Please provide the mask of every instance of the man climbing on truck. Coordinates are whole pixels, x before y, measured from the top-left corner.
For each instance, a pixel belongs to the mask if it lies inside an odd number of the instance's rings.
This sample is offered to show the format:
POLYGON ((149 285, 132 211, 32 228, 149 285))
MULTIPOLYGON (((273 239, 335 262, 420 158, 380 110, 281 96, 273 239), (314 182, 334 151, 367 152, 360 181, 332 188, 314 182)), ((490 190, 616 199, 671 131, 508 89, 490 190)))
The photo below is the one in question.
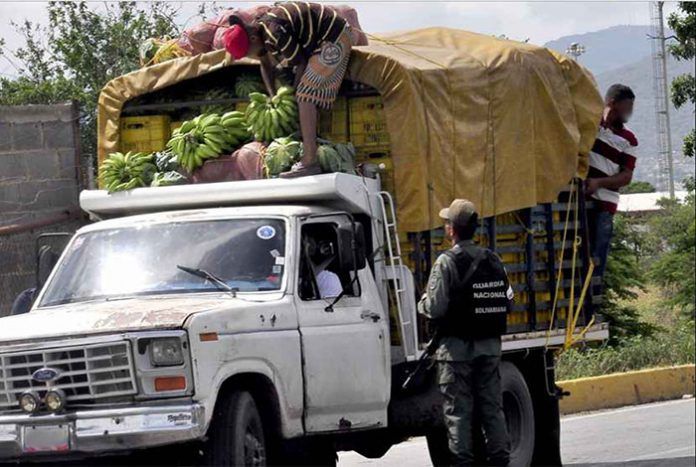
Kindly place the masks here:
POLYGON ((440 339, 435 358, 438 363, 438 382, 444 398, 443 409, 453 464, 467 466, 474 464, 473 443, 473 413, 475 404, 481 415, 481 422, 486 436, 486 452, 489 464, 503 466, 509 463, 510 445, 503 409, 499 368, 501 356, 501 335, 505 333, 507 315, 513 295, 507 276, 500 260, 493 252, 475 245, 472 240, 478 225, 478 215, 473 204, 469 200, 455 199, 449 207, 440 211, 440 216, 446 220, 445 230, 453 245, 451 249, 438 257, 432 269, 426 291, 418 306, 420 312, 433 321, 440 339))
POLYGON ((260 59, 262 76, 269 94, 275 94, 275 67, 273 61, 279 62, 281 66, 294 68, 296 96, 299 106, 300 126, 304 151, 302 159, 280 177, 294 177, 320 174, 321 170, 316 157, 317 148, 316 133, 318 108, 329 109, 333 105, 347 69, 353 41, 349 24, 332 7, 322 4, 302 2, 285 2, 276 5, 258 17, 252 18, 236 15, 231 18, 232 26, 225 32, 224 39, 226 49, 236 60, 247 56, 260 59))
POLYGON ((604 274, 613 231, 613 218, 618 206, 620 196, 619 189, 631 182, 636 160, 638 145, 636 137, 625 125, 632 115, 635 96, 630 87, 620 84, 614 84, 607 90, 603 118, 594 144, 590 154, 590 167, 586 185, 586 192, 598 206, 588 217, 590 227, 589 231, 593 258, 599 260, 598 271, 600 275, 604 274))

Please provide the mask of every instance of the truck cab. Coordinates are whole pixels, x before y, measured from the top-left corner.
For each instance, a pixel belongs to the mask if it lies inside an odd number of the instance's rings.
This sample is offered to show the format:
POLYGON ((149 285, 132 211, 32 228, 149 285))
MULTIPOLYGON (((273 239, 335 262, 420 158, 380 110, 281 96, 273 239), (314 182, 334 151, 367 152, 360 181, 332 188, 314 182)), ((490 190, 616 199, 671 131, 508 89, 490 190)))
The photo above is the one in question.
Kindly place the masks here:
MULTIPOLYGON (((208 431, 223 400, 248 385, 264 388, 267 406, 254 399, 257 412, 272 412, 278 436, 284 438, 387 427, 392 357, 384 280, 388 276, 381 256, 368 253, 382 243, 380 218, 368 215, 379 210, 374 198, 379 183, 340 174, 313 177, 314 193, 304 193, 307 184, 295 183, 296 197, 282 180, 136 190, 130 193, 83 192, 82 207, 94 216, 114 217, 85 226, 74 235, 29 313, 3 319, 0 333, 0 458, 17 458, 43 452, 97 452, 137 448, 202 438, 208 431), (326 297, 324 284, 327 280, 339 288, 326 297)), ((415 297, 412 289, 403 296, 415 297)))

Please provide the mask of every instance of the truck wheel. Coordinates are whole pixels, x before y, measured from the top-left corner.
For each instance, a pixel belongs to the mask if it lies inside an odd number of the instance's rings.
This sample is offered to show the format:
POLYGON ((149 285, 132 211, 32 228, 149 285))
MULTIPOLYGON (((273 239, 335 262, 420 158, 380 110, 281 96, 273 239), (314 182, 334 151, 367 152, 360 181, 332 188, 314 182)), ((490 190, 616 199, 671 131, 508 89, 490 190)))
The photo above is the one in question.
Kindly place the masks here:
POLYGON ((267 449, 262 420, 257 409, 256 404, 251 394, 245 391, 236 391, 229 394, 217 405, 210 431, 209 445, 207 460, 209 465, 224 466, 265 467, 267 463, 267 449))
POLYGON ((535 426, 533 405, 531 396, 524 378, 515 365, 509 362, 501 362, 500 368, 503 397, 503 406, 511 443, 510 462, 510 467, 525 467, 531 464, 534 450, 535 438, 535 426))

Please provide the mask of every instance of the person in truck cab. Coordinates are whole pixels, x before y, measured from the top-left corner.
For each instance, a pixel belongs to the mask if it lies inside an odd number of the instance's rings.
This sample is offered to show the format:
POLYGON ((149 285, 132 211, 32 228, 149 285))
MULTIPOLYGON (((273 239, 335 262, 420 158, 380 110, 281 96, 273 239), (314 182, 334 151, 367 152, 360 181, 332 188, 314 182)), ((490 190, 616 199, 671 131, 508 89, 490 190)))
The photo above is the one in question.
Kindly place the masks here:
POLYGON ((279 62, 281 66, 293 68, 295 76, 294 85, 299 108, 300 126, 304 151, 302 159, 292 167, 291 171, 283 173, 280 177, 294 177, 320 174, 321 170, 316 156, 317 150, 316 134, 318 109, 330 109, 334 102, 346 72, 353 43, 350 27, 345 19, 331 6, 317 3, 297 2, 279 3, 254 18, 242 14, 233 15, 230 20, 231 26, 224 34, 224 44, 228 53, 236 59, 247 57, 258 58, 261 63, 261 71, 264 82, 270 95, 275 94, 275 62, 279 62))
POLYGON ((504 267, 496 254, 473 243, 473 237, 478 225, 478 215, 472 202, 456 198, 449 207, 442 210, 439 215, 446 220, 445 230, 452 243, 452 248, 437 258, 430 275, 426 291, 418 305, 419 312, 433 321, 439 341, 435 356, 438 366, 438 381, 443 398, 443 410, 453 465, 468 466, 474 464, 473 447, 473 414, 475 405, 481 416, 481 424, 485 433, 487 462, 491 465, 508 465, 510 446, 502 404, 501 382, 499 368, 501 357, 501 335, 505 332, 507 315, 513 295, 504 267))
POLYGON ((336 259, 335 244, 332 240, 323 238, 319 235, 327 233, 319 231, 308 234, 304 237, 303 241, 304 257, 303 262, 304 264, 302 278, 306 292, 302 296, 313 299, 323 299, 334 298, 340 295, 343 290, 342 284, 338 275, 328 269, 331 264, 336 259))
POLYGON ((620 196, 619 189, 631 182, 637 156, 638 142, 635 136, 625 125, 632 115, 635 97, 630 87, 620 84, 613 84, 608 90, 605 97, 605 107, 602 121, 590 155, 590 167, 585 187, 587 195, 595 201, 596 209, 587 212, 590 226, 590 239, 592 256, 599 261, 597 272, 603 277, 613 232, 613 218, 618 206, 620 196))

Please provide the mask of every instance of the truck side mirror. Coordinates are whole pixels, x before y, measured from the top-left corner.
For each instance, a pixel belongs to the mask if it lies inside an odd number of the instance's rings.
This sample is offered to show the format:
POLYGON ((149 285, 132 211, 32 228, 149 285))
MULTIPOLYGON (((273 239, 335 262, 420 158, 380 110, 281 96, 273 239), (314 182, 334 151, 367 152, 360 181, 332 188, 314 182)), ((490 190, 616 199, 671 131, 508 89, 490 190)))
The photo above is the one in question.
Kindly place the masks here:
POLYGON ((67 243, 72 234, 65 232, 58 232, 56 233, 44 233, 38 236, 36 240, 36 287, 37 291, 41 289, 48 278, 67 243))
POLYGON ((337 228, 338 250, 338 256, 340 269, 344 271, 349 271, 360 270, 366 266, 365 242, 363 225, 347 221, 339 224, 337 228))
POLYGON ((51 247, 47 245, 42 245, 39 250, 37 257, 37 263, 36 280, 37 290, 39 290, 43 287, 58 259, 59 255, 51 249, 51 247))

